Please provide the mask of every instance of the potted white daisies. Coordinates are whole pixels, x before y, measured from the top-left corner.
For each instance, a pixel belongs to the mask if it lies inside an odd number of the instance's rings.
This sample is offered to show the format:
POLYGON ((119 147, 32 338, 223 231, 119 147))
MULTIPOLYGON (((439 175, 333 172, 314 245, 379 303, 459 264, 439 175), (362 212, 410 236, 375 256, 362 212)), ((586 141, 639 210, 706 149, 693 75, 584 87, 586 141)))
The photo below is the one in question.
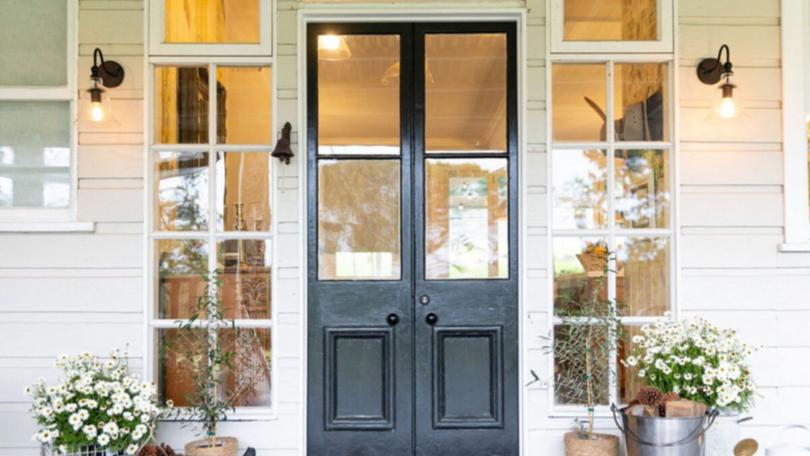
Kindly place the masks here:
POLYGON ((744 421, 739 416, 751 409, 756 391, 750 365, 753 348, 739 340, 736 330, 719 327, 703 319, 674 321, 668 315, 653 324, 641 327, 640 333, 632 338, 633 348, 632 353, 622 361, 626 367, 635 369, 639 380, 651 388, 669 396, 703 405, 704 409, 714 410, 719 416, 710 427, 706 437, 707 454, 732 454, 735 443, 739 440, 739 422, 744 421))
POLYGON ((33 401, 32 412, 38 425, 38 431, 34 436, 51 454, 66 455, 97 455, 116 454, 135 455, 141 447, 151 439, 158 418, 163 411, 157 404, 157 393, 154 384, 141 381, 129 373, 127 355, 116 349, 106 361, 88 353, 73 356, 61 355, 56 362, 56 367, 62 372, 59 384, 48 386, 43 379, 25 389, 33 401))

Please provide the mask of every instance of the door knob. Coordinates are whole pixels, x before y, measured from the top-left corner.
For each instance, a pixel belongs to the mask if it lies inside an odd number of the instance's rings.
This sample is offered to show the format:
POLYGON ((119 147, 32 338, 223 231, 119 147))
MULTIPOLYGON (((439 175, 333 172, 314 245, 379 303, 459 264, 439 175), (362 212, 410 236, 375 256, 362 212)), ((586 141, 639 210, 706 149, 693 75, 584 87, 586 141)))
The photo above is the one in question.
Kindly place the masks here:
POLYGON ((428 305, 430 302, 430 297, 427 295, 423 295, 419 298, 419 302, 423 305, 428 305))
POLYGON ((388 315, 386 319, 387 323, 391 326, 396 326, 399 322, 399 317, 396 313, 392 313, 388 315))
POLYGON ((430 325, 435 325, 438 321, 438 317, 435 313, 430 313, 426 315, 425 321, 430 325))

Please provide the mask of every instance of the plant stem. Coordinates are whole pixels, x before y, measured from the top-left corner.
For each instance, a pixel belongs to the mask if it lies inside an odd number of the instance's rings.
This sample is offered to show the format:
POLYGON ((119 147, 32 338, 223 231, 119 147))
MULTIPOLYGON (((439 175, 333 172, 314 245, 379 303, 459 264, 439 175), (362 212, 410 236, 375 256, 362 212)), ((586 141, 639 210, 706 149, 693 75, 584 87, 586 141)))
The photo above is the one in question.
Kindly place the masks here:
POLYGON ((594 401, 593 384, 591 360, 591 352, 593 333, 593 327, 589 324, 588 335, 586 341, 585 359, 586 367, 586 383, 588 402, 588 427, 587 436, 590 440, 593 436, 594 418, 594 401))

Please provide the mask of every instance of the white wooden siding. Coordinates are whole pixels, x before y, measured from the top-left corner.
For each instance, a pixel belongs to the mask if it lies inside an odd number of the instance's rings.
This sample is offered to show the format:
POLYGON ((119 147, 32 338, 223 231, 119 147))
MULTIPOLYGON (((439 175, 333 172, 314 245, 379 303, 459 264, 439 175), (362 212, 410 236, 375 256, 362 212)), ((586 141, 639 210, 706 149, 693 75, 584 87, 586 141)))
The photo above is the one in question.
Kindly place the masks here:
MULTIPOLYGON (((680 139, 678 158, 680 178, 680 255, 679 310, 683 316, 702 316, 739 329, 741 335, 764 348, 755 356, 756 376, 764 389, 745 431, 765 444, 781 424, 810 422, 805 410, 810 406, 810 334, 805 329, 810 321, 810 254, 780 254, 777 247, 783 238, 779 0, 678 0, 680 139), (739 88, 734 95, 749 112, 730 130, 708 128, 703 120, 719 95, 716 89, 698 83, 693 68, 702 57, 714 56, 722 43, 730 44, 739 88)), ((143 364, 143 185, 144 9, 142 0, 81 0, 79 87, 85 90, 92 52, 99 45, 107 57, 122 62, 128 75, 122 87, 110 91, 120 126, 113 131, 79 125, 79 220, 98 222, 93 234, 0 234, 0 456, 32 456, 38 453, 29 438, 34 429, 21 388, 39 376, 53 378, 52 360, 58 353, 91 350, 102 354, 111 347, 129 344, 136 368, 143 364)), ((304 455, 304 318, 306 306, 300 294, 303 277, 300 241, 303 228, 300 170, 304 152, 297 143, 299 111, 298 9, 316 1, 275 0, 275 76, 277 84, 277 121, 293 123, 293 148, 297 155, 291 166, 278 166, 275 242, 280 246, 274 267, 278 268, 275 362, 278 398, 273 419, 224 423, 220 432, 235 435, 267 456, 304 455)), ((526 18, 526 78, 522 117, 527 148, 524 161, 523 268, 522 346, 527 384, 532 369, 548 379, 540 337, 549 331, 548 290, 546 143, 546 6, 543 0, 528 0, 526 18)), ((550 417, 547 386, 541 383, 526 387, 522 406, 524 454, 562 454, 562 434, 570 428, 571 418, 550 417)), ((161 428, 161 438, 178 447, 190 438, 188 431, 169 424, 161 428)), ((598 419, 598 430, 615 432, 610 420, 598 419)), ((521 2, 490 2, 513 8, 521 2)), ((453 7, 453 1, 441 1, 440 8, 453 7)))

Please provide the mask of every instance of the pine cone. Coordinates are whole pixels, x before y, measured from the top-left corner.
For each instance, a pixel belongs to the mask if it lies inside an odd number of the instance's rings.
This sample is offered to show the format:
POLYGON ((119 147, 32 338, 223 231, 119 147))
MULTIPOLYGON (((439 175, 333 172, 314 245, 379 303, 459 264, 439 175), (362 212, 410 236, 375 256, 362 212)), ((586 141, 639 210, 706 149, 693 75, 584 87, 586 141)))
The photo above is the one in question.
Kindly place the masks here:
POLYGON ((140 450, 137 454, 137 456, 159 456, 158 449, 158 447, 154 445, 147 445, 143 447, 140 450))
POLYGON ((172 448, 167 444, 161 444, 160 448, 163 452, 163 455, 168 456, 176 456, 176 454, 172 448))
POLYGON ((655 388, 651 387, 642 387, 639 391, 637 395, 637 399, 640 404, 651 407, 656 407, 660 405, 665 395, 659 390, 655 388))

